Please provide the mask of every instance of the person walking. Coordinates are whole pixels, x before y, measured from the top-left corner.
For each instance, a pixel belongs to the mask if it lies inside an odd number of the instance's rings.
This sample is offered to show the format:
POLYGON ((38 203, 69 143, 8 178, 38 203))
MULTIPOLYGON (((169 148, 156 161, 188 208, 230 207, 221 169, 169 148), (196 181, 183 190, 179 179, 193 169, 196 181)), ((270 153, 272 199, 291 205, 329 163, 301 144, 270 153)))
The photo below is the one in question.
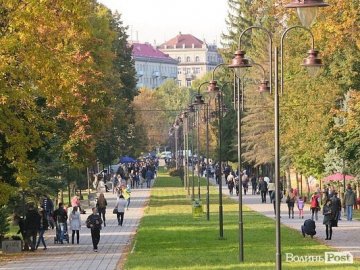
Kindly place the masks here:
POLYGON ((318 193, 319 192, 314 192, 314 193, 311 198, 310 205, 310 210, 311 208, 312 215, 311 219, 314 220, 314 215, 316 222, 318 219, 318 212, 320 209, 320 204, 319 199, 320 201, 320 197, 318 193))
POLYGON ((266 197, 267 192, 268 188, 267 190, 268 185, 267 187, 267 182, 262 178, 260 178, 259 185, 259 190, 261 194, 261 199, 262 203, 266 203, 266 197))
POLYGON ((348 221, 352 221, 353 212, 353 208, 356 202, 356 196, 353 190, 352 189, 351 185, 348 185, 347 188, 344 199, 344 202, 346 207, 346 211, 347 219, 348 221))
POLYGON ((77 206, 74 206, 72 211, 69 216, 70 228, 72 231, 72 239, 71 243, 74 244, 74 239, 76 233, 77 244, 79 244, 79 231, 81 228, 81 216, 79 210, 77 206))
POLYGON ((101 192, 97 201, 96 206, 98 210, 98 212, 103 221, 104 227, 106 227, 106 216, 105 218, 106 212, 107 202, 106 198, 105 198, 103 193, 101 192))
MULTIPOLYGON (((274 212, 276 218, 276 194, 275 190, 274 190, 271 195, 271 200, 273 204, 274 212)), ((280 211, 279 215, 281 215, 281 201, 283 197, 283 194, 279 188, 280 207, 280 211)))
POLYGON ((26 241, 31 251, 35 251, 37 234, 40 229, 41 216, 35 208, 33 204, 30 204, 26 216, 25 223, 26 241))
POLYGON ((102 221, 100 216, 98 215, 96 206, 95 208, 94 206, 92 209, 92 214, 88 216, 87 220, 86 221, 86 226, 91 229, 91 233, 93 248, 94 252, 97 252, 98 250, 98 244, 100 240, 100 233, 102 221))
POLYGON ((304 217, 304 212, 303 210, 305 202, 304 201, 302 196, 300 196, 297 200, 297 205, 299 212, 299 218, 303 219, 304 217))
POLYGON ((257 180, 255 175, 253 174, 252 173, 251 179, 252 191, 252 195, 256 195, 257 189, 257 180))
POLYGON ((123 195, 120 195, 118 199, 117 200, 115 207, 117 210, 117 215, 118 225, 122 226, 124 218, 124 214, 126 205, 127 205, 127 201, 125 199, 123 195))
POLYGON ((271 182, 269 182, 267 188, 269 194, 270 202, 271 204, 272 202, 272 198, 273 198, 272 194, 275 190, 275 183, 271 182))
POLYGON ((54 229, 55 226, 53 217, 54 205, 52 201, 48 195, 45 195, 42 202, 41 206, 44 210, 46 215, 47 220, 51 229, 54 229))
POLYGON ((331 200, 327 199, 323 207, 323 213, 324 217, 323 219, 323 223, 326 227, 326 239, 324 240, 331 240, 332 236, 332 230, 333 216, 332 209, 331 200))
POLYGON ((235 183, 234 184, 234 179, 235 179, 233 174, 231 171, 227 178, 227 183, 229 191, 229 195, 233 195, 233 191, 235 183))
POLYGON ((149 168, 146 173, 146 177, 145 175, 146 180, 147 188, 150 188, 151 186, 151 182, 153 178, 154 180, 154 175, 153 171, 149 168))
POLYGON ((123 192, 123 195, 127 202, 126 209, 128 210, 130 204, 131 198, 131 190, 130 185, 127 185, 123 192))
POLYGON ((288 214, 289 218, 295 219, 294 218, 294 206, 296 199, 296 197, 294 193, 292 187, 289 191, 289 192, 287 196, 286 201, 288 208, 288 214))
POLYGON ((64 237, 66 228, 66 225, 68 217, 66 210, 64 209, 64 205, 63 203, 59 203, 59 208, 54 211, 54 219, 56 223, 57 231, 56 230, 57 236, 57 238, 60 243, 63 244, 64 237))
POLYGON ((40 216, 40 220, 39 235, 37 243, 35 249, 38 249, 40 242, 43 244, 44 248, 45 251, 47 248, 45 241, 44 236, 45 231, 48 230, 49 224, 47 219, 47 215, 44 209, 42 207, 39 212, 40 216))
POLYGON ((339 194, 335 191, 332 191, 332 195, 330 198, 332 207, 333 217, 334 218, 333 222, 332 227, 337 227, 338 225, 338 220, 340 220, 341 206, 342 208, 341 201, 337 196, 339 194))

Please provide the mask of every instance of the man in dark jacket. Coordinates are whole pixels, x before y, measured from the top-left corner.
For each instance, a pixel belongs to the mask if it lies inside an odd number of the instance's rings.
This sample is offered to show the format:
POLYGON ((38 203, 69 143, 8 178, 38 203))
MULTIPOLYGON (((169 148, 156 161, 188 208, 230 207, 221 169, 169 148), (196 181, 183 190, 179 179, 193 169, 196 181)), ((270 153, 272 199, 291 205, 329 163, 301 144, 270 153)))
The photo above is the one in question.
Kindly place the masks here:
POLYGON ((54 219, 56 223, 57 229, 57 239, 61 242, 59 243, 63 244, 64 236, 66 228, 67 219, 68 219, 67 213, 64 207, 63 203, 59 203, 59 208, 54 211, 54 219))
POLYGON ((261 177, 260 181, 259 182, 259 190, 261 193, 261 197, 262 203, 266 203, 266 196, 268 188, 267 186, 267 182, 261 177))
POLYGON ((38 212, 35 208, 34 205, 31 204, 28 209, 28 211, 26 215, 25 224, 25 229, 26 241, 30 247, 31 251, 35 251, 37 233, 40 228, 40 222, 41 218, 38 212))
POLYGON ((305 237, 306 234, 311 236, 312 239, 315 234, 316 236, 316 232, 315 227, 316 229, 315 221, 311 219, 307 219, 306 221, 305 219, 304 225, 301 226, 301 230, 304 237, 305 237))
POLYGON ((334 220, 332 226, 337 228, 338 220, 340 220, 341 208, 341 201, 337 196, 338 194, 335 190, 332 194, 331 199, 330 197, 331 203, 333 216, 334 220))
POLYGON ((93 247, 94 252, 97 252, 98 248, 98 244, 100 240, 100 233, 102 221, 100 216, 98 215, 96 206, 92 210, 93 214, 89 215, 86 221, 86 226, 91 229, 91 232, 93 247))

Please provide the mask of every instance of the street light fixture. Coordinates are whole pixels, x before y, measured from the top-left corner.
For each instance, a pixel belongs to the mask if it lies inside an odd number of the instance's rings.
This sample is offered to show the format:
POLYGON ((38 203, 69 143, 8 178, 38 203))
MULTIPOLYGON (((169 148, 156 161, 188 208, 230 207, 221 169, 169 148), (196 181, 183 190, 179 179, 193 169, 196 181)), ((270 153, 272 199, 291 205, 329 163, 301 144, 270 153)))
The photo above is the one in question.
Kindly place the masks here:
POLYGON ((310 27, 316 19, 319 7, 325 7, 330 5, 326 3, 322 0, 293 0, 292 2, 286 5, 285 4, 285 8, 296 8, 298 16, 301 22, 304 27, 310 27))

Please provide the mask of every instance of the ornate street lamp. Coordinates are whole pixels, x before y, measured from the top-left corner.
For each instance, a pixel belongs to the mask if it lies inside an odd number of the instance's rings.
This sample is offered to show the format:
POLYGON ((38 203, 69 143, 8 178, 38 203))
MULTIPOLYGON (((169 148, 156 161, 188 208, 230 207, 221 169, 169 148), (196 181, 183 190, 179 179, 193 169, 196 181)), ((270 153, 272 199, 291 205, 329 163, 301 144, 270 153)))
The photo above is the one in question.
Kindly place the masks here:
MULTIPOLYGON (((279 129, 279 80, 279 74, 278 65, 279 61, 278 56, 278 48, 275 46, 275 62, 274 67, 275 67, 274 104, 274 114, 275 122, 274 124, 275 142, 275 200, 276 204, 275 208, 276 220, 276 269, 281 270, 281 235, 280 224, 280 191, 279 187, 280 183, 280 144, 279 140, 280 136, 279 129)), ((311 35, 312 41, 312 47, 309 52, 309 56, 304 60, 303 66, 310 68, 312 73, 317 69, 322 66, 322 62, 318 57, 318 53, 314 48, 314 38, 310 30, 302 26, 294 26, 285 30, 281 38, 281 46, 280 50, 281 56, 281 64, 280 81, 281 93, 283 93, 283 45, 286 34, 291 30, 295 28, 300 28, 305 30, 311 35)), ((242 52, 241 56, 236 54, 230 67, 239 69, 248 67, 244 62, 245 56, 245 52, 241 50, 241 39, 246 32, 255 28, 264 31, 268 36, 270 44, 269 49, 270 77, 270 92, 272 88, 272 49, 273 39, 271 34, 267 29, 260 26, 251 26, 242 32, 239 38, 239 47, 238 51, 242 52), (236 61, 236 58, 241 58, 243 61, 236 61), (238 65, 235 63, 239 62, 238 65)), ((243 259, 243 255, 241 250, 244 246, 240 244, 239 258, 241 262, 243 259)), ((266 87, 266 80, 259 90, 264 90, 266 87)))
POLYGON ((301 22, 304 27, 310 27, 316 19, 319 7, 325 7, 330 5, 326 3, 322 0, 293 0, 292 2, 284 6, 287 8, 296 8, 298 16, 301 22))

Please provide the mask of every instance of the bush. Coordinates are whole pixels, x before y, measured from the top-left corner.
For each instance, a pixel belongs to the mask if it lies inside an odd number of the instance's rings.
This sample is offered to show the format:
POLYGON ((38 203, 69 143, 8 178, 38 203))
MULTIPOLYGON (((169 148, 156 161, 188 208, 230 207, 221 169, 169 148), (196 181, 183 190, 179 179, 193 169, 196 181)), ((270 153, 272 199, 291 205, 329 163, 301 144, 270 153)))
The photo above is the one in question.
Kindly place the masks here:
POLYGON ((9 230, 9 215, 7 207, 3 206, 4 207, 0 207, 0 239, 4 237, 5 235, 9 230))

